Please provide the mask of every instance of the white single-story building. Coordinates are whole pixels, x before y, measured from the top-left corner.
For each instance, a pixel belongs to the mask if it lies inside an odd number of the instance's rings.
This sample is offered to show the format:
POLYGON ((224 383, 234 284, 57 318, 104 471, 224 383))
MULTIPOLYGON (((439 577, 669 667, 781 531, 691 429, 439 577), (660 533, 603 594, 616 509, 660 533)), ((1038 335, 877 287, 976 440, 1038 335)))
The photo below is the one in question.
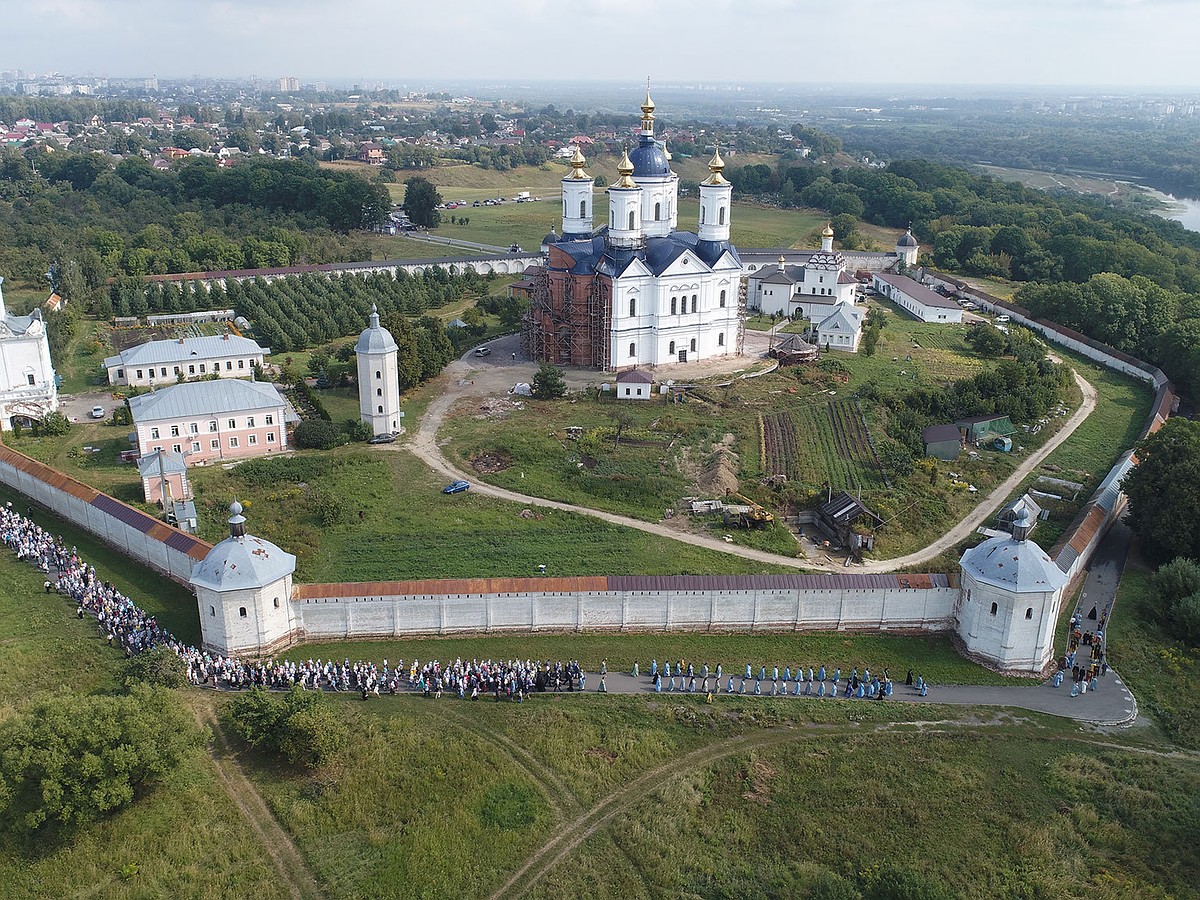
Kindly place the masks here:
POLYGON ((864 316, 861 310, 849 304, 841 304, 830 314, 815 326, 814 342, 820 347, 856 353, 861 339, 864 316))
POLYGON ((619 372, 616 378, 617 389, 616 394, 618 398, 639 399, 645 400, 650 398, 652 393, 653 379, 649 374, 636 368, 619 372))
POLYGON ((265 355, 269 355, 269 348, 262 348, 254 340, 227 333, 223 335, 152 341, 126 349, 114 356, 106 358, 103 363, 110 384, 143 386, 172 384, 181 378, 198 378, 216 373, 224 377, 251 378, 255 365, 261 366, 265 355))
POLYGON ((962 308, 953 300, 942 296, 907 276, 883 273, 874 273, 873 278, 873 287, 877 291, 921 321, 935 323, 962 323, 962 308))

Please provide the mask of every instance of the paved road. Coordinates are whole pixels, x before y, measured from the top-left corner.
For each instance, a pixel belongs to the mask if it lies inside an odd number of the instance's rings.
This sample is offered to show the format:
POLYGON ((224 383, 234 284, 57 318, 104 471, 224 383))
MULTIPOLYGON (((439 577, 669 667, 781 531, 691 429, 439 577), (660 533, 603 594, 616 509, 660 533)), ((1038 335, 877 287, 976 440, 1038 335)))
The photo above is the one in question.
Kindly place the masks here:
POLYGON ((490 254, 503 254, 509 252, 509 248, 473 242, 420 232, 404 232, 400 235, 406 239, 415 240, 480 251, 490 254))
MULTIPOLYGON (((653 523, 590 508, 522 494, 475 480, 475 476, 456 467, 444 456, 436 435, 450 407, 461 398, 472 396, 493 396, 508 389, 517 381, 529 381, 536 371, 535 363, 512 362, 508 344, 502 344, 484 362, 472 360, 469 354, 449 365, 442 376, 443 390, 428 408, 415 435, 405 446, 432 468, 452 480, 472 480, 473 491, 528 506, 537 506, 591 516, 615 524, 758 562, 806 570, 845 571, 844 561, 824 554, 818 557, 792 558, 718 540, 707 535, 693 533, 662 523, 653 523)), ((980 501, 975 510, 946 534, 922 550, 898 558, 871 561, 853 567, 856 572, 884 573, 921 564, 939 555, 973 533, 1043 460, 1078 428, 1096 406, 1097 392, 1076 371, 1073 375, 1083 394, 1083 403, 1044 446, 1030 455, 1006 480, 980 501)), ((568 370, 568 383, 578 382, 580 376, 568 370)))

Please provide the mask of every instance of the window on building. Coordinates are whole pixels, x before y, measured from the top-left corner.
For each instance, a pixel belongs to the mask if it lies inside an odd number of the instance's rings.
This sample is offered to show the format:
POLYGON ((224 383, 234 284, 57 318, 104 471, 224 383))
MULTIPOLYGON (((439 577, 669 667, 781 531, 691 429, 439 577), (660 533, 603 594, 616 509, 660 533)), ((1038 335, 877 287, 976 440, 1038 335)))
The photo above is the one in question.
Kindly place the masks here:
POLYGON ((724 333, 722 332, 718 334, 718 340, 717 342, 718 346, 724 346, 724 333))
POLYGON ((196 370, 194 364, 189 364, 188 368, 189 372, 189 374, 195 374, 196 370))
POLYGON ((697 348, 697 342, 695 338, 690 340, 690 351, 695 352, 697 348))
POLYGON ((177 454, 181 453, 182 449, 180 444, 174 444, 172 447, 172 451, 177 454))
POLYGON ((200 443, 194 441, 191 445, 192 452, 199 452, 201 448, 200 443))
POLYGON ((217 432, 218 430, 218 422, 215 420, 210 420, 209 422, 208 429, 210 433, 217 432))
POLYGON ((227 422, 227 426, 232 429, 232 428, 236 428, 236 419, 229 419, 227 422))
POLYGON ((642 387, 641 389, 640 387, 636 389, 636 393, 638 397, 642 395, 642 387))
POLYGON ((143 370, 138 369, 136 372, 136 378, 140 380, 143 379, 143 370))
POLYGON ((382 396, 382 390, 381 388, 377 388, 377 396, 380 397, 382 396))
POLYGON ((219 441, 215 439, 210 441, 210 449, 215 450, 219 450, 219 441))
POLYGON ((706 216, 706 210, 702 205, 701 210, 700 224, 705 224, 706 216))
POLYGON ((244 369, 245 367, 245 360, 239 358, 238 363, 238 368, 240 369, 244 369))
POLYGON ((179 366, 174 366, 173 369, 173 373, 177 376, 181 374, 181 367, 179 366))
POLYGON ((117 372, 117 378, 119 379, 124 377, 124 373, 123 369, 118 369, 117 372))
POLYGON ((160 371, 160 375, 164 378, 167 374, 167 370, 166 367, 161 367, 160 371))
POLYGON ((691 312, 696 313, 698 309, 698 295, 693 294, 691 300, 691 312))
POLYGON ((237 448, 239 445, 239 438, 235 436, 229 438, 229 446, 232 448, 237 448))
POLYGON ((274 432, 268 432, 266 436, 266 440, 269 444, 275 442, 275 436, 274 432))
POLYGON ((231 371, 233 367, 232 361, 227 360, 226 363, 226 369, 227 371, 231 371))
POLYGON ((247 418, 247 427, 252 429, 255 425, 255 421, 253 416, 247 418))
POLYGON ((579 210, 579 218, 586 218, 586 200, 581 200, 579 210))
POLYGON ((723 309, 726 305, 726 291, 721 289, 719 296, 719 307, 723 309))
POLYGON ((215 617, 215 606, 210 606, 210 616, 215 617))
POLYGON ((1031 620, 1033 616, 1033 607, 1029 607, 1026 612, 1025 617, 1027 620, 1031 620))
POLYGON ((269 425, 273 425, 273 417, 272 413, 265 416, 265 424, 269 426, 269 425))
POLYGON ((189 434, 198 434, 198 423, 193 422, 189 424, 189 434))
POLYGON ((159 429, 155 427, 150 429, 150 435, 151 439, 158 439, 160 436, 159 429))
POLYGON ((632 317, 636 316, 636 298, 629 298, 629 316, 632 317))
POLYGON ((677 297, 671 296, 671 315, 677 315, 677 297))
POLYGON ((273 599, 274 606, 276 609, 280 608, 280 599, 277 597, 273 599))
POLYGON ((257 435, 251 434, 248 438, 248 443, 252 446, 257 445, 257 435))
POLYGON ((384 411, 383 406, 379 404, 378 409, 377 408, 378 413, 383 413, 384 411))
POLYGON ((629 345, 629 357, 636 357, 636 345, 633 341, 629 345))
POLYGON ((654 208, 654 220, 658 222, 661 218, 661 203, 656 202, 654 208))
POLYGON ((990 614, 994 616, 997 614, 998 609, 998 605, 996 602, 992 602, 990 610, 990 614))
POLYGON ((239 607, 239 617, 247 617, 247 611, 245 607, 239 607))
POLYGON ((635 212, 631 210, 628 215, 628 230, 635 230, 635 212))
POLYGON ((375 374, 376 379, 381 379, 382 375, 381 370, 377 370, 375 374))
POLYGON ((724 225, 725 223, 725 209, 722 205, 719 209, 719 223, 717 224, 724 225))
POLYGON ((672 355, 676 352, 676 344, 673 340, 669 344, 669 348, 668 353, 672 355))
POLYGON ((202 374, 206 373, 206 364, 200 364, 200 373, 202 374))

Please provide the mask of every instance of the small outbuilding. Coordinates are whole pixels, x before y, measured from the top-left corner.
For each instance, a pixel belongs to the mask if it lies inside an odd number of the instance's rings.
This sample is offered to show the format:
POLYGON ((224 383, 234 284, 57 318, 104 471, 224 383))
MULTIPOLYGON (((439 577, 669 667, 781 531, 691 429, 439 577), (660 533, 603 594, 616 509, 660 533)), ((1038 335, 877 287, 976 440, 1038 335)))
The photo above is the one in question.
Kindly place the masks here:
POLYGON ((965 430, 965 440, 970 443, 987 440, 991 437, 1000 436, 1012 436, 1017 430, 1007 415, 992 414, 990 415, 974 416, 958 420, 955 424, 958 428, 965 430))
POLYGON ((952 461, 957 459, 962 449, 962 435, 958 427, 954 425, 946 424, 926 427, 922 433, 925 449, 925 455, 946 461, 952 461))
POLYGON ((820 529, 839 544, 846 545, 850 543, 850 536, 854 525, 861 521, 869 528, 877 528, 885 524, 879 516, 863 504, 862 500, 844 491, 833 496, 830 500, 818 507, 816 523, 820 529))
POLYGON ((616 394, 619 399, 637 399, 646 400, 651 398, 653 379, 647 372, 634 368, 618 373, 616 379, 617 389, 616 394))

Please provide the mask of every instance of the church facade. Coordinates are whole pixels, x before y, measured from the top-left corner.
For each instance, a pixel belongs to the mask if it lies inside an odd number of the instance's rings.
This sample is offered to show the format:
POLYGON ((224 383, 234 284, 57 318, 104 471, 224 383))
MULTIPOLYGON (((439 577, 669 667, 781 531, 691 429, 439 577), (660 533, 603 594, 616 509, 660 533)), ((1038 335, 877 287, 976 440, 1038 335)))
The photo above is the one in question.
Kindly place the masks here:
POLYGON ((29 316, 16 316, 8 313, 3 300, 2 287, 3 279, 0 277, 0 429, 12 430, 14 419, 42 420, 47 414, 58 410, 57 380, 52 364, 45 323, 40 308, 35 308, 29 316))
POLYGON ((530 308, 522 325, 522 350, 535 360, 611 371, 691 362, 739 353, 745 313, 740 291, 742 264, 730 239, 731 185, 723 176, 724 163, 717 151, 709 163, 710 175, 700 186, 700 213, 696 232, 678 230, 678 175, 671 170, 669 153, 654 137, 654 104, 647 90, 637 146, 626 151, 618 166, 618 179, 609 189, 609 221, 597 229, 592 217, 593 179, 583 169, 585 161, 577 147, 571 161, 573 170, 563 180, 562 235, 546 235, 546 268, 534 278, 530 308))

